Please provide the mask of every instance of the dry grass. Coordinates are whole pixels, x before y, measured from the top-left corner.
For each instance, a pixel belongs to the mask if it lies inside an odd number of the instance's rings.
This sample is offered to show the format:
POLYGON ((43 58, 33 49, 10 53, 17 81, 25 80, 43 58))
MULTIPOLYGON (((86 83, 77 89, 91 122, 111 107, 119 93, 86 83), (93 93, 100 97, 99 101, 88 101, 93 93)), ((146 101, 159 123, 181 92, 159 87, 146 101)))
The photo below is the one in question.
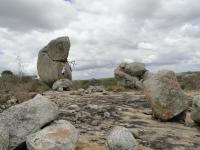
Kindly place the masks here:
POLYGON ((186 74, 177 76, 177 78, 179 82, 182 89, 189 90, 195 90, 200 89, 200 74, 198 73, 188 73, 186 74))
POLYGON ((0 103, 3 103, 8 100, 13 96, 20 102, 22 102, 32 98, 35 94, 39 93, 43 93, 45 91, 49 90, 49 88, 47 85, 36 79, 33 79, 29 77, 26 77, 20 78, 14 75, 5 75, 1 77, 0 78, 0 103))

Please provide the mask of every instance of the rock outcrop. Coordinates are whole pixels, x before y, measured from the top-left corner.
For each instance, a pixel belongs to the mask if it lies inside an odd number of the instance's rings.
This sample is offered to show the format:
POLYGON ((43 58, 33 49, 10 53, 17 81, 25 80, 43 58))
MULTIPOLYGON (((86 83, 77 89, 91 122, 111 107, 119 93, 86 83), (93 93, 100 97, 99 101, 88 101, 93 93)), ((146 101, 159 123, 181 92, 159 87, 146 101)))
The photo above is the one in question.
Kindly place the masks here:
POLYGON ((118 127, 114 127, 114 128, 111 132, 107 139, 107 143, 109 150, 138 150, 138 145, 135 139, 132 134, 128 129, 123 127, 117 126, 118 127))
POLYGON ((143 83, 142 85, 143 79, 143 77, 146 71, 145 66, 143 63, 133 62, 135 63, 122 63, 115 69, 114 73, 115 77, 123 86, 134 89, 136 88, 137 89, 142 89, 143 87, 143 83))
POLYGON ((49 126, 34 134, 28 136, 26 141, 27 145, 27 148, 30 150, 75 150, 76 144, 78 140, 79 134, 78 136, 78 132, 76 129, 72 124, 67 121, 63 120, 58 120, 60 121, 56 121, 49 126))
POLYGON ((53 90, 62 91, 70 91, 72 88, 72 81, 67 79, 61 79, 57 81, 53 84, 52 90, 53 88, 53 90))
POLYGON ((67 60, 69 53, 70 45, 70 41, 68 37, 61 37, 54 40, 50 41, 50 43, 42 49, 40 51, 38 57, 37 68, 40 79, 51 86, 54 82, 60 79, 65 78, 71 80, 72 78, 70 65, 68 64, 67 60))
POLYGON ((12 150, 25 141, 27 135, 37 132, 43 126, 57 118, 58 114, 58 109, 57 105, 50 101, 46 98, 40 95, 38 95, 32 99, 28 101, 11 107, 0 114, 0 125, 4 126, 8 129, 9 133, 9 150, 12 150))
POLYGON ((193 98, 192 107, 192 111, 191 116, 194 121, 194 122, 199 123, 200 123, 200 95, 198 95, 193 98))
POLYGON ((171 119, 178 115, 187 109, 187 100, 177 81, 175 73, 172 71, 167 70, 164 70, 160 71, 156 74, 150 76, 144 83, 144 88, 145 94, 150 102, 154 117, 155 117, 161 120, 166 121, 171 119))
MULTIPOLYGON (((194 125, 193 121, 186 125, 183 121, 174 122, 162 122, 156 119, 152 119, 152 110, 148 101, 142 91, 134 90, 130 90, 125 92, 109 92, 109 95, 105 95, 102 93, 96 93, 81 95, 70 95, 70 92, 59 92, 53 91, 45 92, 44 95, 58 105, 60 109, 59 118, 70 121, 74 126, 78 128, 81 133, 77 145, 77 150, 108 150, 106 143, 107 143, 108 131, 113 128, 114 125, 118 125, 123 126, 129 129, 137 141, 139 150, 198 150, 200 146, 200 134, 198 126, 194 125), (110 113, 110 115, 106 114, 110 113)), ((189 97, 198 94, 199 91, 184 91, 189 97)), ((186 113, 190 119, 190 111, 186 113)), ((190 104, 188 110, 191 110, 190 104)))
POLYGON ((0 150, 8 150, 9 142, 9 131, 8 130, 5 126, 1 124, 0 127, 0 150))

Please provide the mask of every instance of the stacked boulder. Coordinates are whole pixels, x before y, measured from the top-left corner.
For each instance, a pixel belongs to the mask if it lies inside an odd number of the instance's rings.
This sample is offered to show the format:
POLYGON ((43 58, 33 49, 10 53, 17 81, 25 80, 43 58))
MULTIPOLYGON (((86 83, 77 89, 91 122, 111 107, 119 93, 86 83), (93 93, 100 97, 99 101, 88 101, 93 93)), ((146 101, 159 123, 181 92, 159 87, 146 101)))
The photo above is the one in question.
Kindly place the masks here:
POLYGON ((144 88, 145 94, 151 105, 153 114, 154 116, 155 117, 161 120, 166 121, 172 119, 182 113, 187 109, 188 105, 188 103, 186 97, 180 87, 177 81, 175 73, 172 71, 166 70, 162 70, 155 74, 154 74, 148 77, 144 82, 144 88))
POLYGON ((116 79, 124 86, 128 88, 137 89, 143 89, 143 82, 145 74, 147 70, 145 69, 145 65, 142 63, 136 62, 132 62, 134 63, 122 63, 115 69, 114 74, 116 79))
MULTIPOLYGON (((57 119, 59 111, 57 105, 46 98, 40 95, 38 95, 32 99, 28 101, 11 107, 0 114, 0 149, 3 150, 11 150, 19 148, 24 143, 26 142, 27 138, 31 135, 41 131, 45 129, 41 129, 48 124, 50 128, 54 129, 54 124, 49 124, 52 122, 56 119, 57 119)), ((55 134, 51 134, 51 138, 56 140, 59 135, 60 131, 61 130, 55 130, 55 134)), ((67 127, 70 123, 62 122, 62 124, 66 124, 67 127)), ((58 145, 58 149, 59 149, 64 145, 58 145)), ((55 140, 55 143, 59 143, 61 141, 55 140)), ((48 150, 50 149, 45 149, 45 142, 43 150, 48 150)), ((66 133, 65 135, 66 137, 70 134, 66 133)), ((60 140, 66 140, 68 139, 64 138, 60 140)), ((70 139, 67 143, 72 142, 70 139)), ((66 147, 66 150, 74 150, 72 149, 67 149, 66 147)), ((59 137, 62 138, 62 136, 59 137)), ((74 137, 69 137, 72 138, 74 137)))
POLYGON ((68 37, 60 37, 56 39, 49 42, 49 44, 42 49, 41 49, 39 53, 38 58, 37 66, 38 74, 41 80, 51 86, 52 86, 54 82, 60 79, 67 79, 72 80, 71 68, 67 60, 69 53, 70 45, 70 41, 68 37))

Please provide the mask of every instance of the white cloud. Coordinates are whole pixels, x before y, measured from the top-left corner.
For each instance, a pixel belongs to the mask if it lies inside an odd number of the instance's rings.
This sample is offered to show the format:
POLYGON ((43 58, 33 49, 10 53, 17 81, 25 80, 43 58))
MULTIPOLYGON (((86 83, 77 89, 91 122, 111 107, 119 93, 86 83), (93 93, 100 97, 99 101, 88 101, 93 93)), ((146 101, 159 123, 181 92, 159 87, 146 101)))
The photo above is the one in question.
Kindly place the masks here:
POLYGON ((200 9, 199 0, 114 0, 74 0, 70 3, 63 0, 19 0, 17 3, 10 0, 1 0, 0 5, 0 72, 4 69, 9 69, 17 71, 17 67, 16 56, 21 56, 23 63, 25 72, 32 74, 37 74, 36 66, 38 51, 51 40, 59 36, 69 35, 71 41, 70 60, 75 60, 77 64, 73 73, 74 79, 104 77, 113 75, 113 71, 116 66, 123 61, 140 61, 146 63, 148 68, 153 70, 164 69, 172 69, 176 71, 200 70, 200 55, 199 51, 200 35, 200 9))

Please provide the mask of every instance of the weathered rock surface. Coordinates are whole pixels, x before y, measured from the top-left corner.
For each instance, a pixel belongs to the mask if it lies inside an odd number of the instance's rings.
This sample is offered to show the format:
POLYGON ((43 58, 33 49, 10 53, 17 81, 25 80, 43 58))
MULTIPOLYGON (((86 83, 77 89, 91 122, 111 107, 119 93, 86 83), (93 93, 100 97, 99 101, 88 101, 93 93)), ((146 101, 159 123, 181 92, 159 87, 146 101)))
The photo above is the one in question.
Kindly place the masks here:
MULTIPOLYGON (((75 127, 80 131, 80 137, 77 146, 76 150, 108 150, 106 145, 106 141, 109 133, 113 127, 118 126, 123 126, 129 129, 133 134, 138 144, 139 150, 199 150, 200 144, 200 134, 198 125, 189 122, 186 124, 183 122, 162 122, 156 119, 152 119, 152 111, 150 105, 142 91, 114 92, 109 92, 108 96, 101 93, 96 93, 81 95, 70 95, 70 91, 60 92, 50 91, 43 94, 58 105, 60 109, 59 119, 63 119, 72 122, 75 127), (111 114, 108 116, 104 114, 111 114), (78 105, 76 106, 70 106, 72 105, 78 105), (79 107, 77 110, 77 106, 79 107)), ((187 91, 187 95, 191 95, 190 97, 199 93, 199 91, 193 92, 187 91)), ((188 110, 187 115, 191 121, 190 113, 188 110)), ((191 109, 189 106, 189 110, 191 109)))
POLYGON ((114 73, 115 77, 123 86, 134 89, 136 88, 137 89, 142 89, 143 87, 143 83, 142 85, 143 79, 143 77, 146 71, 145 66, 144 64, 136 62, 132 63, 129 64, 127 63, 122 63, 115 69, 114 73))
POLYGON ((148 78, 144 83, 145 89, 145 93, 150 103, 152 108, 153 114, 156 118, 166 121, 171 119, 181 113, 187 109, 187 103, 188 103, 185 96, 178 83, 174 71, 162 70, 148 78))
POLYGON ((27 135, 31 134, 38 131, 41 127, 57 118, 58 114, 58 108, 54 103, 50 101, 46 98, 40 95, 37 95, 36 97, 28 101, 11 107, 0 114, 0 124, 3 124, 9 131, 9 149, 11 150, 15 148, 20 144, 24 142, 27 135))
POLYGON ((104 92, 106 90, 102 87, 104 86, 89 86, 87 90, 89 93, 102 92, 104 92))
POLYGON ((61 37, 54 40, 50 41, 50 43, 42 49, 40 51, 38 57, 37 67, 39 76, 41 80, 51 85, 56 81, 62 78, 66 78, 70 80, 72 79, 70 67, 67 61, 67 58, 69 54, 70 44, 69 38, 67 37, 61 37), (63 67, 65 68, 63 73, 63 67))
POLYGON ((101 93, 107 95, 105 94, 109 94, 108 93, 104 88, 103 86, 89 86, 86 90, 84 89, 79 89, 75 91, 73 91, 69 94, 72 95, 81 95, 82 96, 86 94, 101 93))
POLYGON ((76 144, 78 140, 79 134, 78 136, 78 132, 76 129, 72 124, 67 121, 63 120, 59 120, 57 121, 56 121, 49 126, 34 134, 28 136, 26 141, 27 145, 27 148, 30 150, 75 150, 76 144))
POLYGON ((9 145, 9 132, 7 128, 3 125, 0 125, 0 150, 7 150, 9 145))
POLYGON ((192 107, 192 111, 191 116, 194 121, 198 123, 200 123, 200 95, 198 95, 193 98, 192 107))
POLYGON ((71 81, 68 79, 61 79, 57 81, 53 84, 53 85, 52 89, 55 90, 61 90, 64 91, 62 90, 66 91, 70 91, 72 88, 72 81, 71 81))
POLYGON ((120 66, 123 70, 124 68, 124 71, 128 74, 132 75, 133 76, 142 76, 145 72, 146 71, 145 66, 143 63, 135 62, 134 63, 126 64, 121 64, 120 66))
POLYGON ((135 139, 130 131, 126 128, 119 126, 113 128, 107 139, 107 143, 109 150, 138 150, 138 145, 135 139))

